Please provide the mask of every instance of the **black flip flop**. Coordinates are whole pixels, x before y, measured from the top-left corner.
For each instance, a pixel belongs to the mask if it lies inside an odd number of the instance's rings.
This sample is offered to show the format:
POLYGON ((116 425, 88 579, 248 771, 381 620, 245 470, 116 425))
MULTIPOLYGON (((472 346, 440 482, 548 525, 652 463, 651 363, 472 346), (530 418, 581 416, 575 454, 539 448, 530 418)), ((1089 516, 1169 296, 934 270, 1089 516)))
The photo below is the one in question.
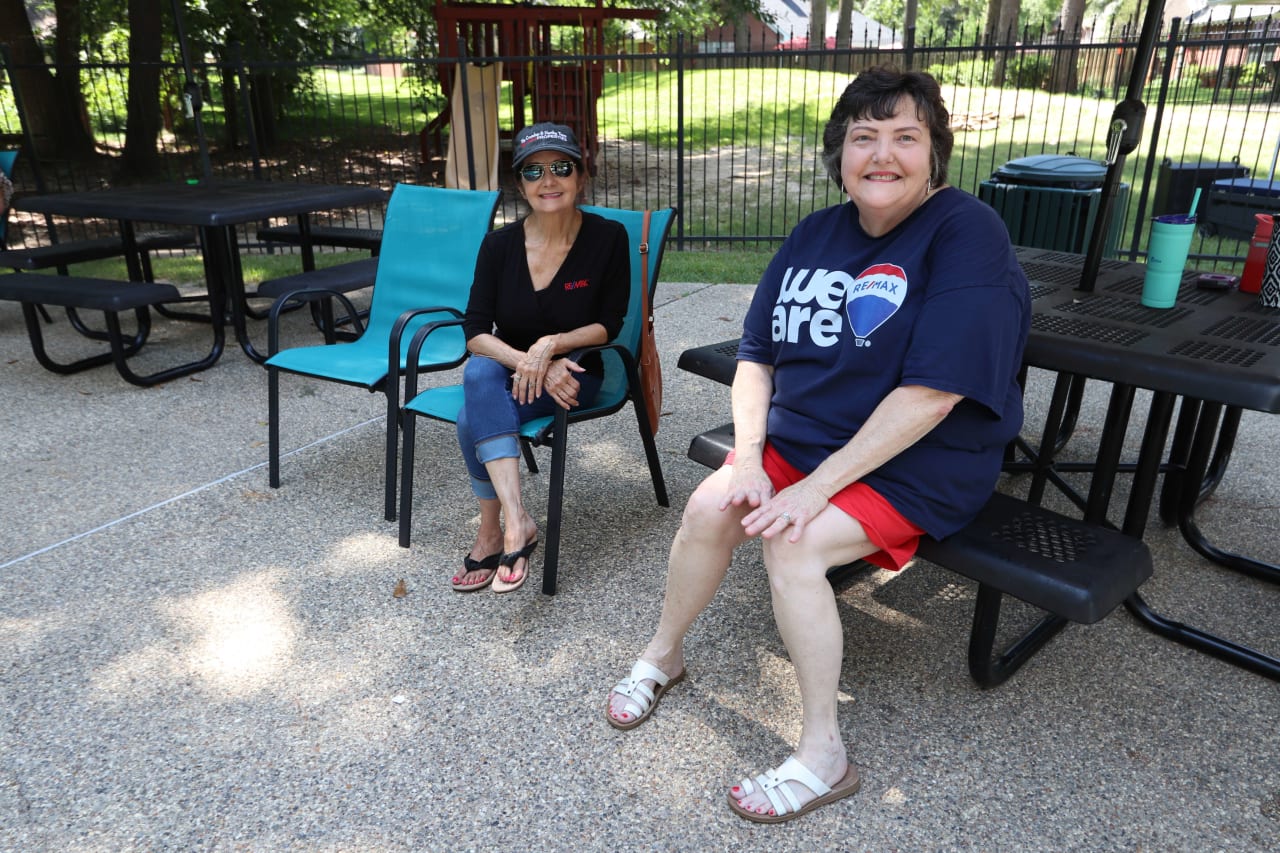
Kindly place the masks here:
POLYGON ((464 592, 478 591, 487 588, 496 576, 502 553, 495 553, 477 561, 468 554, 463 557, 464 574, 479 571, 491 571, 486 579, 478 583, 472 584, 462 584, 458 582, 456 576, 451 582, 451 586, 455 591, 464 592))
POLYGON ((500 568, 513 568, 516 562, 522 558, 526 560, 526 565, 524 571, 519 579, 513 582, 506 582, 497 577, 498 572, 494 572, 492 586, 495 593, 501 594, 515 591, 523 585, 529 574, 531 556, 538 546, 538 539, 534 539, 520 550, 503 554, 499 563, 500 568))

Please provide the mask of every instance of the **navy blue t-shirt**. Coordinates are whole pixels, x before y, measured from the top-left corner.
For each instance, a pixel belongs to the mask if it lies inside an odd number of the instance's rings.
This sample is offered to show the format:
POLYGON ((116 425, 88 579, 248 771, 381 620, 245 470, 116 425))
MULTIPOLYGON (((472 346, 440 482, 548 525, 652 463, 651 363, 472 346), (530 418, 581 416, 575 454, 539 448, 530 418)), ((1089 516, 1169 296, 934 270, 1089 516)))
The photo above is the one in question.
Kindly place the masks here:
POLYGON ((1005 447, 1022 425, 1022 395, 1017 379, 1030 322, 1029 287, 1010 244, 1007 229, 993 209, 964 192, 949 187, 937 193, 889 233, 875 239, 862 231, 852 202, 817 211, 798 224, 769 265, 752 299, 737 358, 774 366, 774 387, 767 427, 769 441, 788 462, 807 474, 850 440, 882 400, 899 385, 918 385, 964 396, 947 417, 922 439, 862 479, 906 518, 938 539, 966 525, 992 494, 1005 447))

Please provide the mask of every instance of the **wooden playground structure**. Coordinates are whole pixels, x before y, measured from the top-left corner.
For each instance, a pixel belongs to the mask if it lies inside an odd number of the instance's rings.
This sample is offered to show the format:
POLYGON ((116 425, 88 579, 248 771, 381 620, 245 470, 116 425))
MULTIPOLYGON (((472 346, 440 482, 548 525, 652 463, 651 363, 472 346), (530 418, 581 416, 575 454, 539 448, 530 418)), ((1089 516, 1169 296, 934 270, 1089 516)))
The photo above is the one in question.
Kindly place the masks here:
POLYGON ((496 187, 500 140, 509 139, 526 125, 527 110, 531 105, 533 122, 556 122, 572 127, 582 145, 585 167, 593 175, 599 146, 597 104, 603 85, 605 22, 615 19, 656 19, 660 13, 657 9, 608 8, 599 0, 590 6, 499 5, 437 0, 434 9, 442 63, 438 66, 442 90, 448 94, 449 104, 420 132, 424 166, 444 155, 446 185, 483 189, 496 187), (508 128, 499 121, 499 95, 502 82, 511 83, 511 113, 508 128), (554 61, 559 37, 579 45, 572 60, 554 61), (445 126, 449 127, 447 148, 443 142, 445 126), (565 27, 579 32, 566 35, 565 27), (536 62, 520 60, 538 56, 536 62))

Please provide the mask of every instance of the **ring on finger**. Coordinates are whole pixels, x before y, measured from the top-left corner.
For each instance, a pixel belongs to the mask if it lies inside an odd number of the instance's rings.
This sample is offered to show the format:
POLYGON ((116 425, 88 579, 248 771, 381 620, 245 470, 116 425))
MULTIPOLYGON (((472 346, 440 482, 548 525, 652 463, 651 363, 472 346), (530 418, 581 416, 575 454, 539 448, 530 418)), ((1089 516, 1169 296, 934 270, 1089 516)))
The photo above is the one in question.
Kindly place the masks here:
POLYGON ((785 512, 780 515, 780 517, 784 522, 789 524, 791 521, 791 516, 789 512, 785 512))

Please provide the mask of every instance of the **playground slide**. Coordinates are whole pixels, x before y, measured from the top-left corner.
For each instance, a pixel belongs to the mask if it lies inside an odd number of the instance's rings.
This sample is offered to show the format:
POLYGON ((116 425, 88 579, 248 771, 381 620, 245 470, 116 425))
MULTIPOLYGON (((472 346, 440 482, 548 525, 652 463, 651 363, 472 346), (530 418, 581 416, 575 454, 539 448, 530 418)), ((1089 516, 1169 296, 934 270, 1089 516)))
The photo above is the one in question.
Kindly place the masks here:
POLYGON ((464 99, 464 74, 455 74, 450 104, 450 127, 445 176, 446 186, 452 188, 491 190, 498 189, 498 155, 499 151, 498 106, 502 68, 500 61, 483 64, 464 63, 466 94, 464 99), (469 161, 474 164, 474 174, 469 168, 469 161), (471 174, 475 175, 475 186, 472 185, 471 174))

